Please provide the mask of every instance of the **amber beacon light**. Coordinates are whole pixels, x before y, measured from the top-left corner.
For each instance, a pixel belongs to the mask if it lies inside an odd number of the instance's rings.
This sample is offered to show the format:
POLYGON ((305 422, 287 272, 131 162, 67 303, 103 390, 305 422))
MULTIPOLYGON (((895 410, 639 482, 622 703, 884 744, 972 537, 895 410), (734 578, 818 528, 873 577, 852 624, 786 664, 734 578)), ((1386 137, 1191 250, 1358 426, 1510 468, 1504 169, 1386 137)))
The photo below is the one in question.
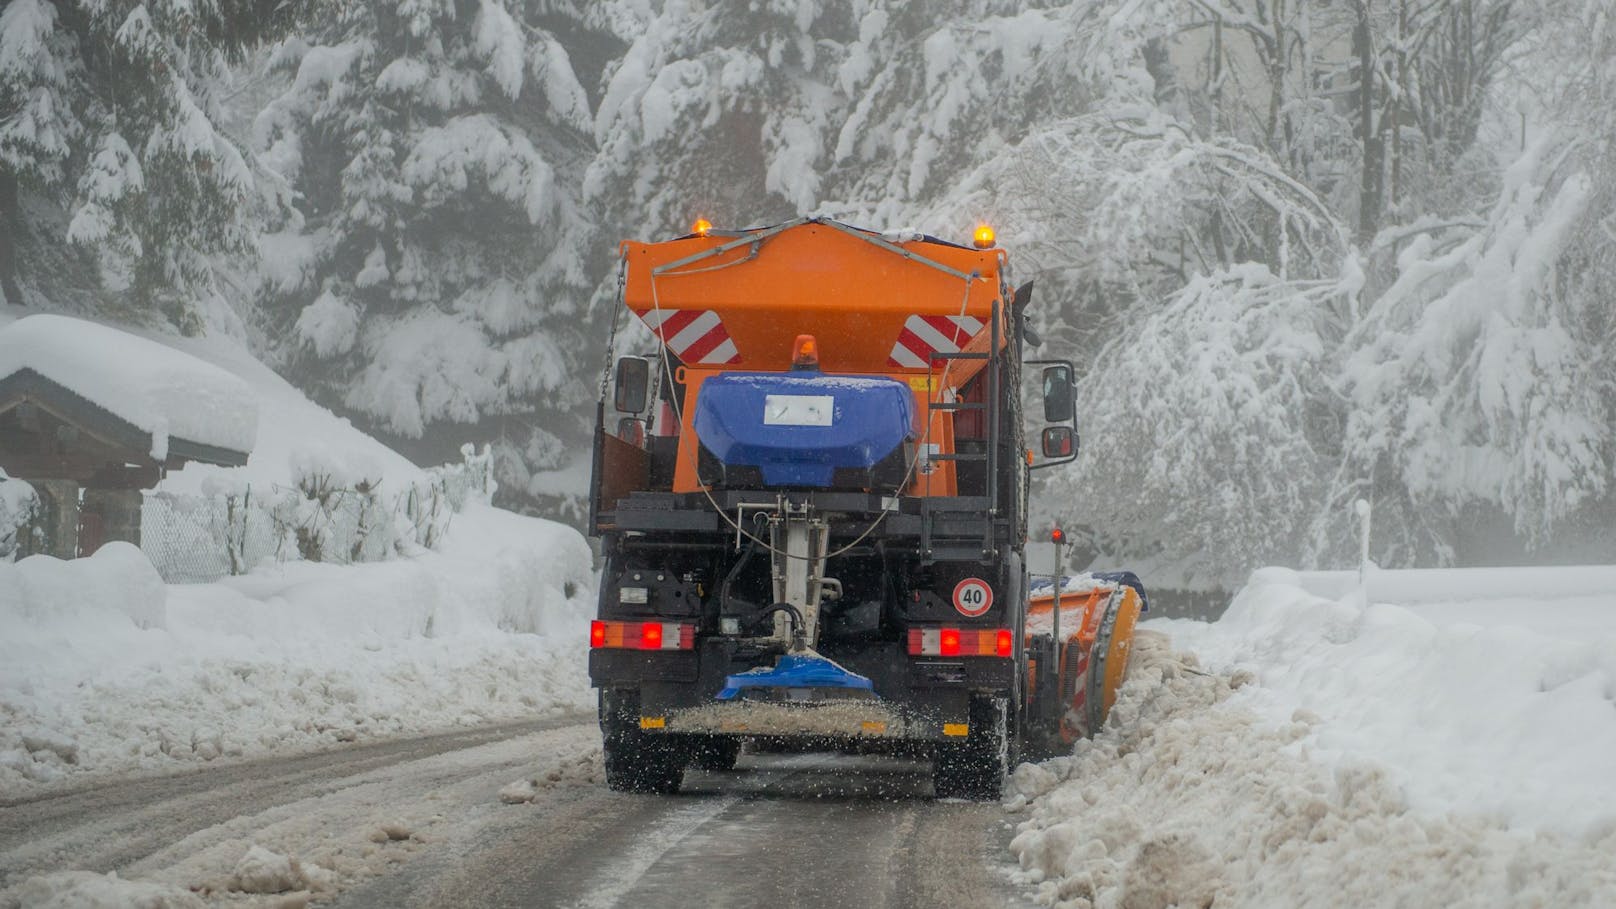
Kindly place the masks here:
POLYGON ((808 334, 800 334, 794 344, 792 366, 792 370, 815 370, 819 368, 819 357, 817 343, 814 335, 808 334))
POLYGON ((702 237, 706 237, 712 229, 712 223, 704 218, 697 218, 693 224, 691 229, 693 234, 702 237))
POLYGON ((996 242, 996 237, 994 229, 990 225, 984 224, 980 224, 975 230, 973 238, 974 247, 981 249, 988 249, 993 247, 996 242))

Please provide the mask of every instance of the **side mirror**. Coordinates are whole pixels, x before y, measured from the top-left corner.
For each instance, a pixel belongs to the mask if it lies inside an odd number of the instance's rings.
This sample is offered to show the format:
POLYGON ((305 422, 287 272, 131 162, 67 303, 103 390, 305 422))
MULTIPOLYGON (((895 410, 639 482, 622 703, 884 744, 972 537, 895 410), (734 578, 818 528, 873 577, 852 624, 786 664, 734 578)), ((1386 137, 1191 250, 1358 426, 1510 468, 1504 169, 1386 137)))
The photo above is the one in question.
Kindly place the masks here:
POLYGON ((1073 369, 1067 365, 1061 364, 1046 367, 1043 371, 1044 422, 1053 423, 1069 423, 1075 418, 1074 385, 1073 369))
POLYGON ((640 413, 646 409, 650 371, 650 364, 648 360, 638 357, 622 357, 617 364, 615 382, 614 409, 620 413, 640 413))
POLYGON ((1075 457, 1079 447, 1080 441, 1077 433, 1070 426, 1054 426, 1043 429, 1041 437, 1043 456, 1051 459, 1075 457))

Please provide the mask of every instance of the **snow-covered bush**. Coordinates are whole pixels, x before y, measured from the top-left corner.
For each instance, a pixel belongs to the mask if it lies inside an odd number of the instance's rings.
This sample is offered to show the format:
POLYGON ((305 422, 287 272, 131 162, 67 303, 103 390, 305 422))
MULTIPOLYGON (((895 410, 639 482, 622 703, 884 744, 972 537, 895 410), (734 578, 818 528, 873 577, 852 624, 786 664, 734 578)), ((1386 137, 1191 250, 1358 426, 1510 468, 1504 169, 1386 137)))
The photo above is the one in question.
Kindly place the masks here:
POLYGON ((461 461, 422 471, 420 479, 399 487, 378 482, 379 467, 347 452, 340 458, 312 451, 300 451, 293 466, 294 485, 254 485, 222 478, 208 480, 199 494, 147 493, 142 512, 142 545, 165 579, 177 583, 201 582, 247 573, 267 562, 306 561, 346 564, 381 561, 441 547, 456 516, 469 507, 488 504, 494 492, 491 449, 465 445, 461 461))
POLYGON ((398 490, 389 490, 361 477, 333 486, 331 474, 304 474, 296 494, 287 493, 302 521, 291 529, 300 549, 313 546, 319 560, 348 562, 371 561, 425 549, 436 549, 448 531, 454 516, 472 504, 488 504, 497 488, 492 477, 493 454, 487 445, 480 451, 470 444, 461 446, 462 461, 425 470, 423 479, 398 490))
POLYGON ((27 482, 9 477, 0 469, 0 561, 14 558, 21 543, 21 536, 31 525, 39 505, 38 495, 27 482))

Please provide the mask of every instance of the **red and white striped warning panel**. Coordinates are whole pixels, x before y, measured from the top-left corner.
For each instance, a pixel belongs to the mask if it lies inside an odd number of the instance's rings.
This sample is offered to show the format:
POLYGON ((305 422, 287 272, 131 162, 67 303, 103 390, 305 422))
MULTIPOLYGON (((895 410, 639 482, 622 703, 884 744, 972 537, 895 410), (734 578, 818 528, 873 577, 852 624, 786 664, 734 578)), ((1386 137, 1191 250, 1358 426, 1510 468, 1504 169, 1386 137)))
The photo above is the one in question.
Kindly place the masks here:
POLYGON ((935 353, 958 353, 985 325, 981 319, 966 315, 950 316, 940 315, 912 315, 907 319, 891 352, 888 365, 909 368, 926 368, 935 353))
POLYGON ((740 361, 738 350, 716 311, 709 310, 652 309, 637 314, 670 350, 686 364, 729 365, 740 361))

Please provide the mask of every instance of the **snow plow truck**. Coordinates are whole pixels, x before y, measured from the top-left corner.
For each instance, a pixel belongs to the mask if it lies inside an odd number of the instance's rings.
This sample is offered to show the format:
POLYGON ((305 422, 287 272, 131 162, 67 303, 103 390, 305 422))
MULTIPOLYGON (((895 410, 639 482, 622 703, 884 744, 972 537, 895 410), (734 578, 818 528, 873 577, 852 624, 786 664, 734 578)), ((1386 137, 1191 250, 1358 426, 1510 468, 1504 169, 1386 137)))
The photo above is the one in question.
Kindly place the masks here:
POLYGON ((1035 340, 1026 321, 1032 286, 1011 287, 1008 258, 985 226, 968 246, 908 232, 872 232, 820 217, 728 232, 698 221, 691 234, 662 242, 624 242, 612 350, 629 313, 655 336, 655 355, 621 357, 605 371, 597 413, 589 522, 604 557, 597 621, 592 622, 588 672, 598 690, 607 783, 613 790, 676 793, 686 768, 729 769, 747 740, 801 748, 864 747, 930 755, 936 796, 995 799, 1018 756, 1059 746, 1100 727, 1125 673, 1133 625, 1146 601, 1133 575, 1090 576, 1034 590, 1026 557, 1028 472, 1070 463, 1078 454, 1072 362, 1022 359, 1035 340))

